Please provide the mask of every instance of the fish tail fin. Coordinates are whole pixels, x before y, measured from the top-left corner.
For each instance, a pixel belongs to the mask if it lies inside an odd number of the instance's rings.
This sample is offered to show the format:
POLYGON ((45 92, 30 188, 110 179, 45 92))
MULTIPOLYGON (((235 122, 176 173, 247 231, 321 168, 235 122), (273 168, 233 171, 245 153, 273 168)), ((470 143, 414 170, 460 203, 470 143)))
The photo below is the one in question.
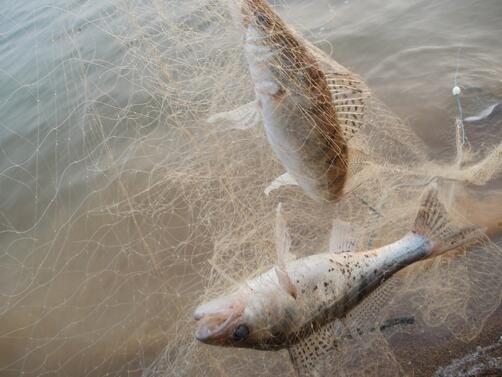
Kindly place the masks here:
POLYGON ((438 198, 438 189, 436 184, 427 190, 422 197, 421 204, 414 225, 413 232, 427 237, 432 244, 431 255, 439 255, 449 250, 480 240, 484 236, 485 228, 478 226, 468 226, 460 228, 452 224, 445 208, 438 198))

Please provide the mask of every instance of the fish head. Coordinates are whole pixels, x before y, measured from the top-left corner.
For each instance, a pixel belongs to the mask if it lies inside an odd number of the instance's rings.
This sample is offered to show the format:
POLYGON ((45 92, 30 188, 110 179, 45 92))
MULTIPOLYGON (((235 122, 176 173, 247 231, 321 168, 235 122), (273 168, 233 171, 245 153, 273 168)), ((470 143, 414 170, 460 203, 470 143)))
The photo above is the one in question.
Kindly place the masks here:
POLYGON ((300 124, 306 124, 308 129, 317 128, 330 130, 334 120, 335 112, 326 78, 315 57, 301 37, 286 25, 265 0, 243 0, 241 10, 241 24, 245 34, 244 43, 244 50, 258 102, 264 117, 265 124, 278 124, 294 122, 300 124))
POLYGON ((266 0, 240 0, 240 12, 234 11, 234 16, 237 15, 237 20, 245 30, 246 29, 251 26, 256 30, 259 35, 264 36, 270 36, 274 34, 274 30, 280 31, 282 28, 282 21, 270 6, 266 0))
POLYGON ((296 300, 279 288, 259 291, 246 287, 232 294, 220 297, 201 305, 195 310, 194 318, 197 322, 196 338, 203 343, 212 345, 259 349, 263 350, 278 349, 287 347, 291 335, 297 321, 296 300))

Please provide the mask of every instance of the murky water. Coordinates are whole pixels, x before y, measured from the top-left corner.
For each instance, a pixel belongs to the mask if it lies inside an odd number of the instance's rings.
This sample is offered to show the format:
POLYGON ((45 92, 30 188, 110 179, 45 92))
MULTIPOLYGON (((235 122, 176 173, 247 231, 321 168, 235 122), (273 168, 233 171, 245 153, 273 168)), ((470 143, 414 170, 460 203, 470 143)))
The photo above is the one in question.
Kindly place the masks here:
MULTIPOLYGON (((133 26, 139 22, 153 40, 172 15, 157 14, 157 1, 90 2, 77 0, 23 1, 5 0, 0 13, 0 372, 1 376, 66 375, 140 374, 176 333, 173 327, 173 311, 196 294, 202 283, 195 266, 203 260, 204 250, 195 251, 183 241, 188 237, 190 220, 180 195, 153 185, 163 173, 164 151, 177 143, 165 137, 171 105, 154 84, 163 77, 160 61, 142 60, 133 47, 145 40, 133 26), (151 77, 152 67, 158 67, 159 77, 151 77), (146 198, 142 194, 147 188, 151 191, 146 198)), ((277 3, 281 14, 334 58, 362 76, 385 103, 410 124, 427 143, 436 158, 452 159, 454 148, 454 121, 459 111, 450 92, 455 82, 464 89, 462 103, 465 116, 474 115, 502 100, 502 2, 498 0, 329 1, 299 0, 277 3)), ((467 126, 466 133, 474 148, 483 151, 502 139, 502 117, 467 126)), ((186 17, 198 12, 191 6, 169 8, 169 0, 161 8, 186 17)))

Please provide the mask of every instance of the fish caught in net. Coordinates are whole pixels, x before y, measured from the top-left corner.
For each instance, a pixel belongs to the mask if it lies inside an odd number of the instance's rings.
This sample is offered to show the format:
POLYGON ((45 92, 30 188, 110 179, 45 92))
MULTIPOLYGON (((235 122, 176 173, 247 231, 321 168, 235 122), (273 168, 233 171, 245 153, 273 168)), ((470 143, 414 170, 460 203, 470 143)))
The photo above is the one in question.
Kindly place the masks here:
MULTIPOLYGON (((271 147, 256 102, 255 87, 245 55, 242 26, 235 22, 237 1, 217 0, 122 1, 101 7, 98 17, 73 10, 60 11, 75 21, 69 25, 63 21, 49 35, 34 33, 37 49, 50 42, 49 52, 62 63, 46 72, 42 60, 34 84, 54 88, 57 78, 64 78, 62 90, 37 97, 52 113, 50 120, 38 115, 39 131, 44 123, 54 124, 47 133, 27 137, 12 127, 8 131, 12 140, 25 143, 31 153, 19 156, 14 143, 2 151, 1 192, 23 193, 27 208, 13 210, 7 198, 1 213, 2 239, 0 299, 0 374, 7 376, 270 376, 291 376, 296 372, 287 351, 265 352, 204 346, 195 339, 194 308, 269 270, 276 260, 274 221, 279 202, 288 225, 292 253, 300 258, 328 251, 334 218, 357 227, 359 250, 368 250, 396 241, 411 228, 421 194, 433 180, 438 184, 439 198, 454 223, 486 226, 490 238, 477 245, 409 266, 379 287, 341 322, 332 322, 330 332, 341 336, 337 348, 314 363, 323 376, 398 376, 411 374, 393 339, 403 337, 411 344, 424 330, 440 331, 446 339, 474 340, 500 303, 502 290, 500 236, 502 231, 500 207, 501 146, 486 143, 480 149, 465 147, 462 162, 453 157, 436 161, 430 148, 408 124, 384 105, 361 78, 335 61, 337 53, 308 41, 284 21, 284 25, 323 75, 347 150, 345 180, 334 201, 316 201, 294 183, 263 193, 287 168, 271 147), (114 65, 101 58, 103 41, 113 45, 114 65), (91 31, 103 39, 85 45, 81 39, 91 31), (62 94, 73 110, 67 114, 62 111, 62 94)), ((282 14, 288 5, 273 3, 272 12, 282 14)), ((439 126, 453 130, 455 124, 439 126)))

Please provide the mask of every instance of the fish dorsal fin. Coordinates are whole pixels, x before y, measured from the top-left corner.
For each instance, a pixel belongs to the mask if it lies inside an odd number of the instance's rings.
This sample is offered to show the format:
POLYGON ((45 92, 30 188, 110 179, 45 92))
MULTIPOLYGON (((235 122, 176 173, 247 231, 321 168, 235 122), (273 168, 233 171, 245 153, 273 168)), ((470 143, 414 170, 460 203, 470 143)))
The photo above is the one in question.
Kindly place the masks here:
POLYGON ((291 238, 287 228, 286 222, 282 214, 282 205, 280 202, 277 207, 276 214, 275 234, 275 238, 277 253, 277 261, 275 269, 279 284, 285 292, 296 298, 297 294, 297 290, 287 272, 286 267, 287 262, 295 258, 291 252, 290 254, 291 242, 291 238))
POLYGON ((332 97, 332 102, 335 108, 337 119, 342 130, 345 140, 350 140, 359 130, 363 126, 366 109, 366 101, 369 96, 369 93, 364 83, 355 76, 348 73, 325 72, 325 76, 327 81, 328 87, 332 97))
POLYGON ((349 223, 339 219, 334 219, 330 235, 329 244, 329 252, 337 253, 348 252, 352 252, 356 251, 358 230, 357 227, 349 223))
POLYGON ((284 270, 288 259, 294 259, 290 253, 291 243, 291 238, 287 226, 286 222, 282 213, 282 203, 279 203, 276 210, 275 235, 275 239, 277 254, 277 265, 284 270))

